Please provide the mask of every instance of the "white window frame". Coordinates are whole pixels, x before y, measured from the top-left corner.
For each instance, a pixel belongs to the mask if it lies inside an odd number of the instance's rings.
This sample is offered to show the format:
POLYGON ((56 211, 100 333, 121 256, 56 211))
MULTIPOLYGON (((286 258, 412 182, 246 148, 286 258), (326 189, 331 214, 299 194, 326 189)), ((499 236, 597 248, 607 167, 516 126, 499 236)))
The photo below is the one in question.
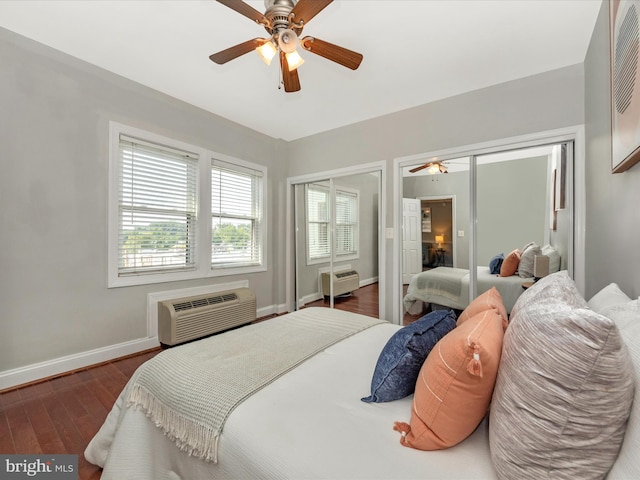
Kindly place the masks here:
POLYGON ((359 203, 360 197, 358 190, 342 186, 338 187, 334 187, 334 194, 332 197, 330 188, 315 184, 309 184, 305 186, 305 202, 306 250, 306 257, 307 265, 312 265, 321 264, 329 262, 333 255, 333 261, 345 261, 359 259, 359 235, 360 223, 359 214, 360 207, 359 203), (308 214, 308 191, 311 186, 318 190, 322 190, 326 189, 328 201, 328 219, 326 223, 328 226, 329 246, 329 252, 325 255, 312 257, 310 254, 309 242, 310 238, 309 230, 310 222, 308 214), (334 253, 336 241, 335 229, 336 225, 332 220, 335 213, 335 199, 340 193, 356 197, 356 221, 354 225, 354 240, 355 250, 353 253, 339 254, 334 253), (331 235, 331 229, 335 231, 331 235))
POLYGON ((111 121, 109 125, 109 164, 107 246, 108 251, 107 260, 107 284, 108 288, 159 283, 163 282, 187 280, 210 277, 246 274, 267 271, 268 234, 267 201, 267 168, 250 162, 225 155, 183 142, 137 128, 111 121), (121 276, 119 272, 118 242, 119 228, 119 201, 120 141, 121 135, 138 139, 147 143, 192 153, 198 157, 196 197, 196 254, 195 268, 190 270, 174 271, 121 276), (211 205, 211 165, 214 158, 229 164, 262 172, 262 184, 261 193, 262 215, 261 262, 256 265, 247 266, 241 265, 222 268, 212 268, 211 259, 212 242, 211 205))
MULTIPOLYGON (((232 274, 257 272, 266 270, 265 265, 267 225, 266 219, 266 197, 265 193, 267 172, 267 168, 252 163, 236 159, 231 162, 228 157, 217 155, 210 159, 209 176, 210 182, 212 169, 216 166, 222 167, 228 170, 235 171, 241 174, 249 174, 258 177, 262 177, 258 181, 253 194, 259 198, 253 199, 254 207, 258 210, 253 217, 258 224, 258 229, 260 233, 260 238, 257 245, 259 259, 257 263, 251 262, 243 264, 213 264, 211 252, 212 246, 211 237, 209 240, 209 249, 210 267, 214 275, 232 274)), ((209 216, 212 221, 213 215, 211 205, 209 205, 209 216)), ((212 232, 212 227, 208 229, 212 232)))

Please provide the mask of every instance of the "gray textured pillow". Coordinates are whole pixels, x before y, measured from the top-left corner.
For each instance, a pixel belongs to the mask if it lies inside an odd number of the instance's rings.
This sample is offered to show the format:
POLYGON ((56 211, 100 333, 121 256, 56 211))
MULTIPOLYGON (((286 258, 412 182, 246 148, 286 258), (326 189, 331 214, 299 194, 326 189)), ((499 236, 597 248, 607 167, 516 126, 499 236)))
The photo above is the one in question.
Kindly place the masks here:
POLYGON ((520 262, 518 268, 518 273, 521 278, 530 278, 534 276, 534 261, 536 255, 542 255, 542 251, 541 247, 534 243, 530 243, 526 247, 522 252, 520 262))
MULTIPOLYGON (((636 399, 633 404, 621 450, 615 463, 608 475, 606 480, 623 480, 640 478, 640 461, 638 461, 638 452, 640 452, 640 399, 636 399)), ((634 365, 636 395, 640 395, 640 359, 640 300, 634 300, 626 303, 610 307, 606 311, 605 315, 614 321, 618 327, 629 351, 634 365)))
POLYGON ((603 478, 614 463, 623 439, 634 393, 633 363, 618 329, 613 321, 589 309, 565 271, 542 279, 520 297, 517 312, 513 314, 504 339, 502 356, 490 413, 490 444, 493 463, 500 479, 538 479, 542 478, 573 479, 603 478), (576 296, 571 298, 572 290, 576 296))
POLYGON ((587 308, 587 303, 578 290, 574 282, 569 276, 567 271, 564 270, 556 273, 551 274, 535 283, 532 287, 523 292, 514 305, 511 312, 511 318, 516 316, 519 309, 531 304, 547 304, 552 302, 566 304, 573 308, 587 308))

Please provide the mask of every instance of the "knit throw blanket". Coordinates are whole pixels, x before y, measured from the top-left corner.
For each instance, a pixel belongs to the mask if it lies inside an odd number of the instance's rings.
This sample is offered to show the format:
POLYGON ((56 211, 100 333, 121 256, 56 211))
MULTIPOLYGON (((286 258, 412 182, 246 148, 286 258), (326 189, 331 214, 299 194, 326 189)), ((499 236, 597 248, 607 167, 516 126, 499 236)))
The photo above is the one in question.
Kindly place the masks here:
POLYGON ((127 406, 139 407, 181 449, 206 461, 218 462, 218 441, 226 420, 235 407, 248 397, 309 358, 341 340, 370 327, 385 322, 373 318, 325 308, 309 308, 164 351, 142 365, 134 374, 128 386, 127 406))

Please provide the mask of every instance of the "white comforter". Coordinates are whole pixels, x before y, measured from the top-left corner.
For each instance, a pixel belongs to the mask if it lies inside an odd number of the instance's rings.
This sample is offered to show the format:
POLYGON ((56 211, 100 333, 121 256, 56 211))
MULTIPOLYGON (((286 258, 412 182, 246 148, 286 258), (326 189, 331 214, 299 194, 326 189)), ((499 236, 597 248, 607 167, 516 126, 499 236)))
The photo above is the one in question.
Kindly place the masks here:
MULTIPOLYGON (((252 396, 235 409, 227 421, 220 439, 219 464, 202 461, 181 451, 141 411, 125 407, 121 395, 102 428, 88 446, 85 455, 90 462, 104 467, 102 480, 225 479, 439 479, 496 479, 491 463, 486 423, 481 424, 472 436, 457 446, 444 451, 424 452, 400 446, 398 433, 392 430, 394 421, 410 421, 412 397, 384 404, 366 404, 359 399, 369 393, 371 378, 379 353, 388 339, 400 327, 382 323, 326 349, 252 396)), ((317 315, 332 315, 333 310, 318 308, 317 315)))

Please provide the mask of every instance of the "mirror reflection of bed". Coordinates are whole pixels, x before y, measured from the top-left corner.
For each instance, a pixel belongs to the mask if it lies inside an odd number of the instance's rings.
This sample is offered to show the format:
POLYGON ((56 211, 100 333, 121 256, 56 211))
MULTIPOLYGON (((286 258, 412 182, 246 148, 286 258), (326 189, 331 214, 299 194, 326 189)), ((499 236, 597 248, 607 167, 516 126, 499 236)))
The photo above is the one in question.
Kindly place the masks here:
MULTIPOLYGON (((507 313, 510 313, 517 300, 526 287, 537 278, 560 271, 561 258, 559 252, 550 245, 541 246, 534 242, 530 242, 526 245, 512 250, 502 262, 503 254, 496 254, 488 266, 480 266, 476 267, 477 294, 481 294, 495 287, 502 297, 507 313), (547 266, 545 272, 537 272, 535 267, 541 263, 547 266), (547 260, 542 262, 540 257, 547 260)), ((438 267, 418 274, 412 280, 408 287, 403 301, 406 312, 412 315, 421 315, 427 306, 434 308, 448 307, 461 312, 470 302, 469 290, 470 278, 469 269, 446 267, 438 267)))
MULTIPOLYGON (((470 284, 474 280, 476 296, 494 285, 499 290, 509 311, 524 289, 523 284, 534 280, 528 264, 511 275, 502 276, 498 273, 490 273, 489 264, 492 259, 501 254, 505 256, 517 249, 522 255, 530 243, 536 244, 533 255, 552 255, 551 267, 570 270, 570 247, 572 234, 570 190, 569 175, 572 157, 570 143, 536 147, 497 154, 477 156, 475 199, 475 246, 470 226, 473 222, 470 181, 470 157, 451 159, 447 174, 410 174, 406 168, 403 180, 403 197, 421 200, 422 209, 428 208, 430 223, 423 232, 421 273, 413 274, 403 289, 404 324, 416 319, 432 309, 447 308, 462 310, 472 300, 470 284), (453 198, 452 225, 447 227, 438 225, 434 203, 443 198, 453 198), (475 269, 470 269, 472 246, 476 253, 475 269), (436 237, 446 241, 439 253, 436 237)), ((527 255, 527 263, 533 258, 530 250, 527 255)))

